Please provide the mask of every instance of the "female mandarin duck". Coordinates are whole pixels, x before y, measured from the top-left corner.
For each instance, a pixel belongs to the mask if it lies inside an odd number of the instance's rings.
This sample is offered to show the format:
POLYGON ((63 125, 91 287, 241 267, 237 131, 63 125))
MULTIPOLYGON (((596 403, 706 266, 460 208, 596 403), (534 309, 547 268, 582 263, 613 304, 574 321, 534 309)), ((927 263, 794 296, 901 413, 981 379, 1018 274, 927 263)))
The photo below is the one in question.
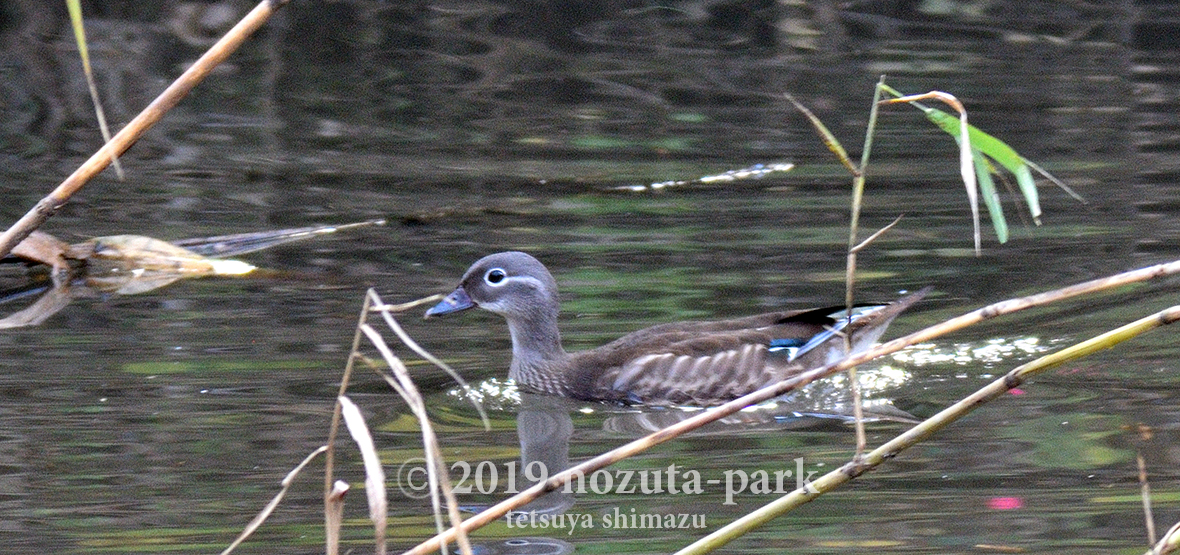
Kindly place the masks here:
POLYGON ((542 263, 524 252, 502 252, 479 259, 467 270, 458 288, 426 313, 427 318, 477 307, 504 316, 509 326, 514 352, 508 376, 523 390, 584 400, 626 403, 708 405, 722 403, 798 373, 844 358, 844 340, 836 330, 852 334, 852 352, 864 351, 883 334, 890 321, 928 292, 927 288, 892 303, 857 309, 850 324, 841 307, 767 313, 738 319, 663 324, 637 331, 598 348, 569 354, 562 347, 558 324, 559 303, 556 281, 542 263))

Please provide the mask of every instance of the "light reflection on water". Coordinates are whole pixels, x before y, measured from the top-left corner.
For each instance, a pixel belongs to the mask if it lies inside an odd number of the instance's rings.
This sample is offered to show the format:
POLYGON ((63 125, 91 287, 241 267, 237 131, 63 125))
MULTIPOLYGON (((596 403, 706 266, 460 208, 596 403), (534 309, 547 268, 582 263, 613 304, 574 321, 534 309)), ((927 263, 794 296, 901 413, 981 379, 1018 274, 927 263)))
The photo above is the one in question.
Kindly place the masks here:
MULTIPOLYGON (((1027 355, 1035 355, 1047 352, 1056 347, 1045 346, 1039 337, 1021 337, 1011 338, 993 337, 977 343, 955 343, 947 345, 929 344, 918 344, 891 356, 897 362, 913 366, 943 365, 954 364, 966 366, 980 366, 987 367, 1001 363, 1010 363, 1015 360, 1020 360, 1027 355)), ((1052 344, 1064 343, 1064 339, 1046 342, 1052 344)))

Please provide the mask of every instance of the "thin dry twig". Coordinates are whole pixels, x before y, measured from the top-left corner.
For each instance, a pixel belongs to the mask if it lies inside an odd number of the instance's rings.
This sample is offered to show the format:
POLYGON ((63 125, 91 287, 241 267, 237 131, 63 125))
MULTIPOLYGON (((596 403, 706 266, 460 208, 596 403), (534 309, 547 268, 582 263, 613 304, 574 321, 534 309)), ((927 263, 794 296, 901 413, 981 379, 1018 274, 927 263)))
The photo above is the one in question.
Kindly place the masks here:
POLYGON ((795 99, 793 95, 787 93, 783 96, 810 121, 813 127, 820 135, 821 139, 828 148, 855 178, 863 178, 863 167, 858 167, 853 164, 848 154, 840 142, 813 112, 804 105, 795 99))
POLYGON ((1153 545, 1157 543, 1156 530, 1152 507, 1152 501, 1146 461, 1143 455, 1143 444, 1152 440, 1154 433, 1152 428, 1142 423, 1138 423, 1134 426, 1128 426, 1138 437, 1136 442, 1139 446, 1137 452, 1138 479, 1141 487, 1141 498, 1144 512, 1145 524, 1148 540, 1148 545, 1153 545))
MULTIPOLYGON (((376 459, 375 447, 363 445, 367 431, 358 439, 357 428, 365 427, 359 413, 345 395, 356 361, 360 360, 377 371, 376 363, 360 353, 361 339, 366 338, 381 354, 393 375, 382 371, 377 372, 408 404, 420 424, 437 527, 442 530, 440 491, 447 499, 447 507, 453 526, 460 526, 462 521, 441 454, 441 450, 427 415, 424 400, 414 384, 405 366, 389 347, 379 333, 366 322, 372 310, 380 310, 387 323, 393 319, 388 312, 395 312, 437 300, 438 295, 397 306, 386 305, 372 288, 366 294, 359 316, 352 346, 342 379, 330 427, 325 469, 325 524, 328 530, 326 548, 327 555, 335 555, 339 552, 338 535, 331 532, 334 520, 338 523, 340 508, 335 482, 332 481, 334 458, 334 443, 342 420, 350 422, 349 427, 362 451, 362 457, 367 452, 372 454, 365 460, 367 484, 379 473, 379 463, 376 459)), ((379 518, 373 504, 381 502, 370 496, 369 501, 377 532, 377 553, 384 553, 384 517, 379 518)), ((473 551, 465 534, 458 539, 460 550, 466 555, 473 551)), ((394 321, 390 328, 398 332, 401 328, 394 321)), ((415 351, 430 355, 418 346, 415 351)), ((370 489, 381 489, 369 484, 370 489)), ((384 499, 383 488, 380 497, 384 499)))
POLYGON ((273 512, 284 497, 294 479, 316 456, 327 451, 327 446, 321 446, 308 455, 303 461, 287 474, 281 482, 281 489, 275 496, 245 528, 241 533, 220 555, 228 555, 257 530, 273 512))
POLYGON ((327 509, 326 512, 326 525, 325 532, 326 544, 335 546, 339 545, 341 531, 343 523, 343 516, 345 503, 344 498, 350 487, 345 481, 337 480, 334 484, 330 493, 326 498, 327 509))
POLYGON ((903 215, 899 215, 895 220, 880 229, 850 249, 850 252, 854 253, 858 253, 886 232, 899 224, 903 217, 903 215))
MULTIPOLYGON (((324 498, 325 524, 326 530, 333 530, 333 516, 340 510, 334 498, 334 492, 336 484, 333 478, 335 455, 335 445, 342 417, 342 405, 337 401, 334 406, 333 414, 330 423, 325 456, 324 488, 323 492, 324 498)), ((367 294, 361 309, 350 352, 341 380, 337 395, 337 400, 345 395, 354 369, 363 335, 361 327, 367 321, 371 300, 367 294)), ((331 534, 327 534, 325 540, 325 555, 338 555, 339 551, 338 541, 334 541, 331 534)))
POLYGON ((472 390, 468 383, 454 370, 448 365, 418 345, 403 329, 392 316, 390 312, 397 312, 441 299, 444 295, 438 294, 401 305, 384 305, 376 293, 370 290, 375 299, 375 305, 371 307, 371 310, 380 312, 384 321, 403 343, 424 359, 447 372, 450 377, 458 383, 477 411, 486 430, 490 431, 491 426, 485 410, 481 404, 477 402, 472 390))
POLYGON ((1148 479, 1146 463, 1141 451, 1137 455, 1138 476, 1141 487, 1141 495, 1144 511, 1145 523, 1148 539, 1148 544, 1156 544, 1156 531, 1152 508, 1150 488, 1148 479))
MULTIPOLYGON (((863 402, 863 395, 858 376, 857 368, 855 366, 848 369, 849 385, 851 389, 855 427, 855 458, 859 459, 863 454, 867 446, 867 438, 864 425, 863 402)), ((847 268, 850 273, 846 276, 849 281, 846 285, 847 317, 851 320, 852 316, 853 274, 855 267, 856 255, 862 250, 887 231, 897 225, 903 217, 899 215, 895 220, 858 244, 849 248, 847 268)), ((851 338, 848 334, 844 334, 844 340, 845 352, 850 352, 852 348, 851 338)), ((860 210, 854 210, 855 215, 860 210)), ((851 242, 855 237, 850 237, 851 242)))
MULTIPOLYGON (((855 298, 856 273, 858 254, 863 245, 868 245, 875 237, 877 233, 858 245, 857 240, 859 233, 859 217, 862 209, 867 170, 872 148, 879 111, 880 100, 884 87, 884 76, 882 76, 874 91, 860 162, 854 174, 850 207, 848 250, 846 255, 845 294, 845 304, 848 318, 851 319, 855 298)), ((855 365, 848 368, 849 386, 852 392, 855 429, 855 458, 860 459, 867 444, 863 418, 862 394, 855 365)), ((851 352, 852 348, 851 339, 847 334, 844 338, 845 352, 851 352)))
POLYGON ((0 257, 9 254, 14 247, 55 213, 84 185, 108 166, 114 157, 121 155, 133 145, 140 137, 183 99, 188 93, 267 21, 276 10, 286 4, 290 0, 263 0, 223 37, 215 44, 118 133, 78 168, 47 196, 43 198, 26 214, 0 235, 0 257))
MULTIPOLYGON (((67 0, 67 4, 70 17, 83 68, 83 72, 88 86, 89 92, 104 142, 110 142, 111 136, 105 113, 102 105, 89 55, 80 0, 67 0)), ((120 163, 117 157, 112 157, 111 161, 119 180, 123 180, 125 176, 120 163)))

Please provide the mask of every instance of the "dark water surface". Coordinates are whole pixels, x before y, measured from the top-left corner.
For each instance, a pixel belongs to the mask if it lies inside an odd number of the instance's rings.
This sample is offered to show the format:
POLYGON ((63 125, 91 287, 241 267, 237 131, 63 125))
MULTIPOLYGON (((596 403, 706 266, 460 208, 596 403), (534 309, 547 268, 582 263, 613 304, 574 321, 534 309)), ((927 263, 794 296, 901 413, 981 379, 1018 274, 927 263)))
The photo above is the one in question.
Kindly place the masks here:
MULTIPOLYGON (((323 441, 365 288, 395 303, 449 290, 476 257, 506 249, 528 250, 549 265, 562 287, 565 346, 586 349, 653 322, 747 314, 772 307, 831 305, 841 298, 850 181, 781 93, 790 92, 810 107, 858 157, 873 87, 881 73, 902 92, 949 91, 966 102, 974 121, 1072 185, 1087 205, 1042 182, 1043 226, 1031 226, 1007 203, 1014 239, 1000 246, 986 228, 983 256, 972 256, 970 221, 950 139, 910 108, 893 106, 881 115, 862 226, 875 229, 904 214, 902 222, 860 257, 860 296, 876 300, 931 284, 936 292, 892 325, 891 338, 993 302, 1177 258, 1180 227, 1177 54, 1180 14, 1167 3, 979 2, 573 2, 394 2, 295 3, 128 153, 126 183, 104 173, 44 227, 67 241, 126 233, 173 239, 386 217, 391 223, 241 257, 266 270, 247 278, 192 280, 138 296, 80 299, 39 327, 0 333, 0 524, 8 553, 217 552, 268 502, 286 472, 323 441), (689 184, 653 191, 644 186, 772 163, 795 163, 795 170, 750 180, 689 184)), ((730 545, 727 552, 785 553, 1132 552, 1146 545, 1135 454, 1145 456, 1161 529, 1180 519, 1180 368, 1175 330, 1164 329, 1038 378, 863 477, 730 545), (1140 422, 1156 432, 1146 443, 1126 428, 1140 422)), ((669 553, 778 496, 744 491, 727 499, 725 478, 765 470, 831 471, 851 456, 851 426, 837 417, 755 419, 719 423, 618 466, 627 471, 696 471, 707 481, 700 494, 586 492, 566 512, 595 526, 552 530, 495 524, 475 536, 483 552, 669 553), (706 529, 623 529, 615 516, 698 515, 706 529)), ((15 221, 99 144, 59 8, 19 1, 0 9, 0 187, 3 222, 15 221)), ((1176 280, 1163 280, 990 322, 906 351, 863 373, 872 399, 926 417, 1025 361, 1177 303, 1176 280)), ((529 413, 504 381, 510 350, 506 327, 488 313, 424 322, 414 313, 401 322, 423 345, 455 366, 481 392, 494 428, 489 434, 449 380, 402 349, 428 396, 446 459, 502 473, 520 457, 516 415, 529 413)), ((249 7, 228 1, 218 4, 92 3, 88 28, 108 114, 120 126, 200 52, 199 42, 249 7)), ((430 536, 429 503, 398 491, 400 465, 420 455, 420 437, 406 406, 372 373, 360 373, 351 395, 368 417, 390 477, 391 538, 398 549, 430 536)), ((562 414, 572 415, 568 459, 578 462, 636 437, 643 428, 682 412, 576 404, 540 412, 541 429, 560 431, 562 414)), ((321 465, 312 464, 283 505, 241 553, 314 553, 322 551, 321 465)), ((360 459, 345 442, 339 476, 353 484, 345 540, 356 553, 371 550, 360 459)), ((809 390, 795 407, 829 416, 842 406, 836 382, 809 390)), ((870 445, 887 441, 909 425, 887 419, 869 425, 870 445)), ((503 497, 503 480, 491 494, 464 494, 461 502, 477 508, 503 497)))

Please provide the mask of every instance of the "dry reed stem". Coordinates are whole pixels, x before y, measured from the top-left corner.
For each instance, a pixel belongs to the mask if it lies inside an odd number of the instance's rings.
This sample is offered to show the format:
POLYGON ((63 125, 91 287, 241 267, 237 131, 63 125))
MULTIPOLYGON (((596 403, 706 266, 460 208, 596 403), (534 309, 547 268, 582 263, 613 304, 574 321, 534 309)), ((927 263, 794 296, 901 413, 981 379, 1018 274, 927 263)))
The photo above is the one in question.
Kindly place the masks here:
MULTIPOLYGON (((585 475, 734 413, 750 405, 774 398, 794 389, 868 361, 900 350, 911 345, 930 340, 977 323, 1006 314, 1116 287, 1180 273, 1180 261, 1172 261, 1077 284, 1052 291, 992 304, 939 324, 882 344, 836 363, 805 372, 790 379, 764 388, 704 412, 588 460, 531 487, 514 496, 467 519, 461 526, 463 532, 470 532, 498 519, 543 494, 561 487, 577 474, 585 475)), ((445 542, 452 541, 458 531, 453 528, 405 552, 407 554, 422 555, 436 551, 445 542)), ((1180 543, 1180 532, 1173 540, 1180 543)))
MULTIPOLYGON (((884 81, 883 75, 874 90, 859 166, 853 171, 852 192, 850 203, 850 210, 848 248, 846 256, 845 295, 845 304, 849 319, 856 302, 854 296, 858 253, 864 245, 871 243, 881 232, 875 233, 858 245, 857 240, 859 233, 859 217, 862 209, 868 164, 870 159, 884 81)), ((852 365, 847 368, 850 389, 852 393, 855 428, 855 458, 859 460, 868 444, 864 428, 864 420, 861 391, 856 366, 852 365)), ((827 140, 831 134, 817 118, 809 115, 813 125, 827 140)), ((852 352, 851 338, 847 334, 844 338, 845 352, 852 352)), ((804 109, 797 102, 796 108, 804 109)))
MULTIPOLYGON (((458 502, 454 495, 440 454, 441 450, 427 415, 423 398, 413 383, 405 366, 384 341, 380 334, 366 323, 371 310, 381 310, 387 321, 391 320, 388 312, 420 305, 435 300, 437 296, 397 306, 386 305, 371 288, 365 294, 350 353, 341 382, 330 426, 326 455, 324 496, 326 536, 326 554, 333 555, 339 554, 339 533, 331 533, 334 520, 338 529, 340 507, 332 479, 334 467, 334 446, 340 423, 345 416, 347 398, 345 396, 356 361, 361 360, 377 371, 376 364, 360 353, 361 337, 367 338, 382 355, 393 375, 381 371, 377 372, 408 404, 420 424, 437 526, 441 532, 443 526, 440 510, 439 490, 447 499, 447 508, 454 527, 462 523, 458 510, 458 502)), ((374 516, 375 525, 380 527, 376 535, 378 553, 385 553, 384 519, 374 516)), ((460 550, 466 555, 471 555, 471 546, 465 534, 458 538, 460 550)), ((372 465, 372 461, 366 461, 367 480, 377 474, 368 470, 372 465)), ((401 329, 395 323, 390 327, 397 331, 401 329)), ((370 496, 371 510, 375 500, 370 496)))
MULTIPOLYGON (((393 377, 381 372, 382 377, 398 392, 411 408, 420 425, 435 517, 437 527, 441 533, 443 529, 439 491, 446 499, 446 508, 453 527, 460 527, 463 519, 459 513, 459 504, 451 486, 448 471, 441 455, 441 449, 427 414, 424 400, 412 380, 406 367, 392 352, 381 336, 370 326, 366 324, 360 326, 371 342, 381 353, 393 373, 393 377)), ((456 539, 463 555, 472 555, 472 549, 466 534, 460 533, 456 539)), ((380 305, 381 301, 374 290, 370 290, 369 295, 375 304, 380 305)))
POLYGON ((472 404, 479 414, 486 431, 491 431, 491 425, 484 408, 479 402, 475 401, 476 397, 470 386, 459 374, 443 361, 434 356, 419 345, 410 337, 392 316, 391 312, 400 312, 412 307, 439 300, 445 296, 438 294, 400 305, 385 305, 376 292, 370 289, 370 293, 374 298, 375 305, 370 310, 380 312, 385 323, 398 337, 404 344, 424 359, 447 372, 449 376, 459 384, 468 399, 472 400, 472 404))
POLYGON ((369 507, 370 519, 374 523, 376 551, 377 555, 386 555, 386 531, 388 518, 388 502, 385 484, 385 474, 374 442, 359 408, 346 396, 340 396, 337 400, 341 407, 343 419, 361 454, 365 473, 365 492, 369 507))
POLYGON ((805 116, 820 135, 825 145, 837 158, 845 168, 856 178, 863 177, 863 169, 858 167, 853 164, 847 152, 839 141, 814 113, 788 93, 783 95, 798 110, 805 116))
POLYGON ((113 157, 121 155, 127 150, 213 70, 264 24, 276 10, 286 4, 290 0, 263 0, 228 32, 117 134, 20 219, 0 235, 0 257, 9 254, 13 248, 54 214, 79 190, 89 181, 107 167, 113 157))
POLYGON ((1141 486, 1141 497, 1144 513, 1147 536, 1149 545, 1153 545, 1157 542, 1155 525, 1152 508, 1150 488, 1145 460, 1141 451, 1137 455, 1138 478, 1141 486))
POLYGON ((337 546, 339 545, 341 531, 343 523, 343 517, 345 502, 345 496, 351 487, 345 481, 337 480, 334 484, 332 491, 325 499, 328 508, 325 512, 326 516, 325 536, 326 544, 337 546))
MULTIPOLYGON (((333 526, 332 516, 339 510, 337 504, 333 501, 335 484, 333 479, 335 455, 335 445, 340 423, 342 419, 342 406, 338 400, 334 405, 333 413, 330 423, 325 456, 324 487, 323 493, 324 501, 325 526, 327 530, 331 530, 333 526)), ((366 294, 360 313, 349 355, 341 380, 337 395, 337 399, 345 396, 356 361, 360 357, 359 350, 363 334, 361 328, 367 320, 372 300, 370 296, 366 294)), ((338 541, 334 541, 330 534, 325 537, 325 555, 338 555, 339 551, 338 541)))
MULTIPOLYGON (((108 142, 112 139, 104 110, 102 105, 89 55, 82 13, 80 0, 67 0, 68 11, 70 18, 83 67, 83 71, 97 119, 104 142, 108 142)), ((121 182, 125 176, 117 156, 112 156, 111 162, 116 172, 118 178, 121 182)))

